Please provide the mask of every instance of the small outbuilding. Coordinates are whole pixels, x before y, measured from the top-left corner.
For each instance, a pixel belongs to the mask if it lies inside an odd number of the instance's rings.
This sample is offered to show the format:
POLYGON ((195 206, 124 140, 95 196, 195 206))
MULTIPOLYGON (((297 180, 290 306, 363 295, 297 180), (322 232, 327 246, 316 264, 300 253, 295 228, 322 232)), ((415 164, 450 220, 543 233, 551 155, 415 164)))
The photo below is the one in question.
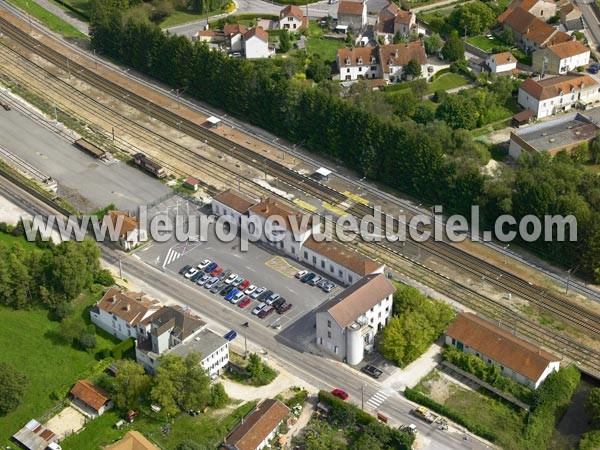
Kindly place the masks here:
POLYGON ((193 177, 189 176, 181 185, 185 188, 190 189, 194 191, 197 191, 199 186, 199 181, 193 177))
POLYGON ((218 118, 214 116, 210 116, 206 121, 208 127, 212 128, 216 128, 220 127, 222 123, 221 119, 218 118))
POLYGON ((79 380, 71 390, 70 393, 72 396, 72 404, 88 416, 94 418, 100 416, 113 407, 113 403, 110 399, 107 392, 96 386, 89 380, 79 380))
POLYGON ((313 177, 320 180, 329 180, 329 177, 332 173, 332 171, 323 167, 320 167, 314 172, 313 177))

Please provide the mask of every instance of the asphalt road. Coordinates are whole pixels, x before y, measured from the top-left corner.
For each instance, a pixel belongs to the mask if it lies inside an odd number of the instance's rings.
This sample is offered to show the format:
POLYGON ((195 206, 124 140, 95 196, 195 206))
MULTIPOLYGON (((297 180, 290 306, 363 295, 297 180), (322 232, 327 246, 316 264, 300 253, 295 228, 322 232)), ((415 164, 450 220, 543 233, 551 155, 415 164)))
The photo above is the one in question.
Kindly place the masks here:
MULTIPOLYGON (((376 395, 385 400, 378 406, 378 411, 388 417, 393 426, 403 423, 414 423, 418 427, 421 444, 421 448, 434 450, 461 449, 484 449, 489 447, 472 436, 465 440, 466 435, 460 432, 445 432, 416 419, 408 414, 414 405, 398 393, 386 387, 381 383, 341 363, 298 349, 294 342, 294 337, 282 332, 278 334, 271 328, 250 326, 246 331, 248 340, 255 348, 260 347, 267 351, 270 359, 274 357, 287 370, 318 388, 329 390, 338 387, 345 389, 350 395, 350 401, 361 407, 361 397, 365 403, 365 410, 372 412, 367 402, 376 395)), ((166 298, 176 298, 179 303, 187 305, 202 314, 216 331, 225 331, 246 321, 246 317, 240 312, 229 309, 221 302, 215 302, 210 295, 198 290, 183 280, 173 280, 171 275, 144 262, 135 254, 123 254, 100 244, 104 261, 116 267, 121 258, 123 275, 138 288, 144 290, 146 285, 166 298)), ((31 214, 53 214, 54 212, 36 199, 0 178, 0 194, 31 214)))
POLYGON ((598 49, 597 45, 600 45, 600 26, 598 17, 593 9, 593 0, 578 0, 575 2, 581 10, 587 28, 593 37, 594 43, 590 43, 595 53, 598 49))

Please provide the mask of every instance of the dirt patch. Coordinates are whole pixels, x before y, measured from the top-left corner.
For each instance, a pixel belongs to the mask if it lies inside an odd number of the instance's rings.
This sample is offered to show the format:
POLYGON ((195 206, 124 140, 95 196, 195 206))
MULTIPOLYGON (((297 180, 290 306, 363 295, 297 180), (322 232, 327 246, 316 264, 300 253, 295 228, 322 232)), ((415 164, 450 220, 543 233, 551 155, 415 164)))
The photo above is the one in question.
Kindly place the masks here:
POLYGON ((46 424, 47 428, 54 432, 59 438, 60 441, 72 434, 76 433, 84 427, 86 422, 86 417, 81 412, 70 406, 69 406, 49 420, 46 424))

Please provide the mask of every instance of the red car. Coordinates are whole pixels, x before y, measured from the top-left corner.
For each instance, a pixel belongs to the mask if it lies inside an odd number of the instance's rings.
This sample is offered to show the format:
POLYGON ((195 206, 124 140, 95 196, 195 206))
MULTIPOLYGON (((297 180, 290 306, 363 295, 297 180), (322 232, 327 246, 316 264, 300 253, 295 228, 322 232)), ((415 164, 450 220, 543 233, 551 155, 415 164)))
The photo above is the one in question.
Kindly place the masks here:
POLYGON ((244 279, 237 287, 237 289, 243 291, 250 285, 250 281, 248 279, 244 279))
POLYGON ((246 308, 251 302, 252 301, 250 297, 245 297, 243 300, 238 303, 238 307, 242 308, 246 308))
POLYGON ((214 277, 218 276, 222 273, 224 269, 222 267, 218 266, 209 274, 214 277))
POLYGON ((343 400, 347 400, 349 398, 349 394, 343 390, 341 389, 336 388, 331 391, 331 394, 343 400))

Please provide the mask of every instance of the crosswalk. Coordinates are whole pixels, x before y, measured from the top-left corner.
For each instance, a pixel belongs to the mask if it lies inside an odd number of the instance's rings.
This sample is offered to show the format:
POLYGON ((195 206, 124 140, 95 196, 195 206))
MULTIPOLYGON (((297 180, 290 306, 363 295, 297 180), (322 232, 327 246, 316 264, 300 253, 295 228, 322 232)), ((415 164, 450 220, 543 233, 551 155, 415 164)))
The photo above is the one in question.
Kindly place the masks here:
POLYGON ((162 266, 164 268, 171 263, 178 259, 181 255, 181 253, 176 251, 170 248, 165 259, 162 266))
POLYGON ((379 391, 373 395, 373 396, 365 403, 374 409, 377 409, 382 403, 386 401, 390 394, 383 391, 379 391))

